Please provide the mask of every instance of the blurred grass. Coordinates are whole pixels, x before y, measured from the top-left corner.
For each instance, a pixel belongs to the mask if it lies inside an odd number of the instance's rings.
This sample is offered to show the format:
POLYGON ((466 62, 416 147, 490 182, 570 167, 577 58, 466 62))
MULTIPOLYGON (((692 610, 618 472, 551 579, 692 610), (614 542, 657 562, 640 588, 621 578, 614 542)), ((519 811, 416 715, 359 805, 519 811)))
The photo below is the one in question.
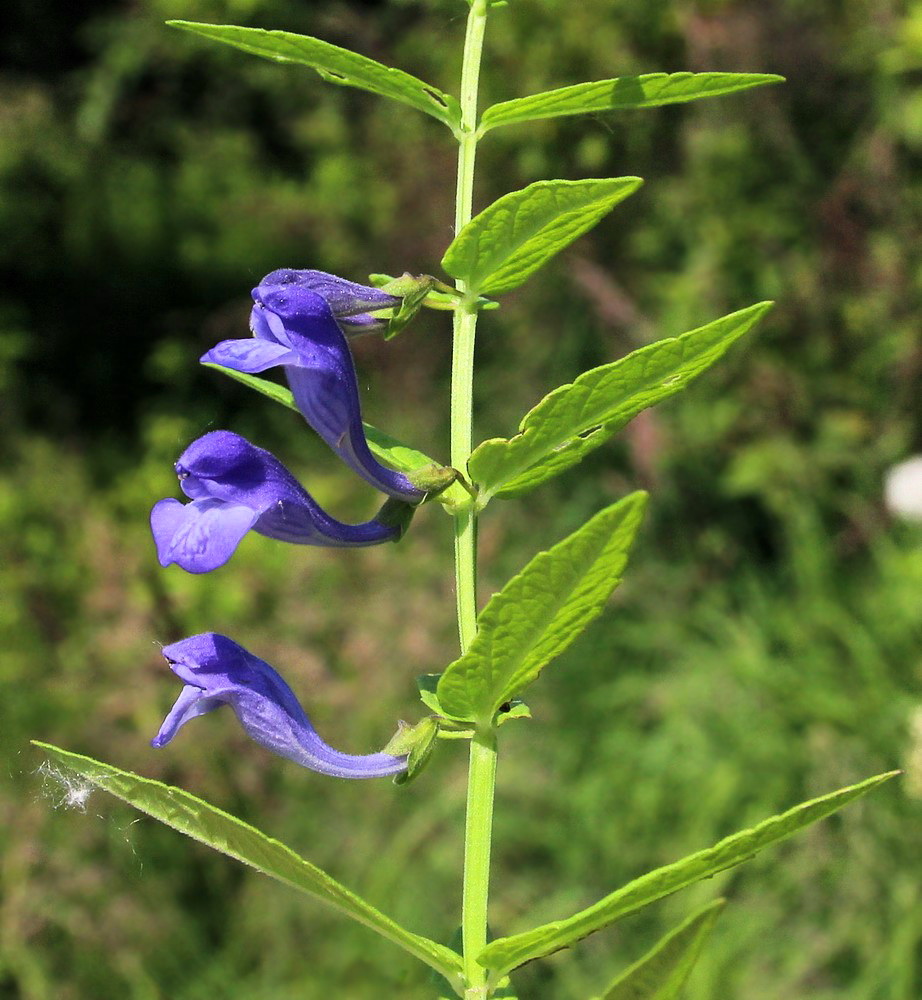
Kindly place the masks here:
MULTIPOLYGON (((553 0, 518 0, 492 20, 484 87, 491 100, 612 73, 689 69, 779 70, 789 85, 695 107, 497 131, 482 147, 478 203, 541 176, 642 174, 649 183, 605 224, 484 321, 479 348, 478 437, 508 433, 540 395, 587 367, 768 296, 780 303, 758 338, 681 398, 637 420, 616 441, 520 505, 493 503, 482 523, 483 596, 606 502, 640 485, 653 491, 649 521, 613 608, 533 691, 534 722, 503 729, 492 920, 498 933, 568 913, 611 887, 808 797, 900 764, 906 778, 779 849, 522 972, 521 997, 585 997, 697 904, 722 892, 731 900, 686 994, 693 1000, 914 1000, 921 995, 918 829, 922 797, 922 532, 889 519, 879 500, 883 470, 921 445, 920 88, 922 4, 588 0, 565 11, 553 0)), ((457 745, 442 746, 430 772, 408 789, 329 782, 263 754, 220 712, 157 754, 146 745, 177 691, 157 646, 206 628, 230 633, 284 672, 331 743, 359 753, 382 746, 399 718, 416 718, 413 676, 445 664, 455 653, 449 519, 426 508, 400 546, 342 553, 292 549, 249 537, 229 566, 203 579, 157 568, 145 523, 152 502, 176 491, 171 462, 193 436, 226 425, 281 453, 323 503, 344 517, 369 515, 375 497, 342 474, 297 418, 194 364, 202 349, 245 328, 248 286, 277 265, 321 266, 358 279, 371 270, 432 270, 449 238, 452 151, 434 126, 292 71, 174 37, 160 27, 165 16, 236 21, 317 33, 454 88, 462 5, 169 1, 76 9, 48 0, 1 41, 8 68, 0 77, 0 412, 6 432, 0 440, 0 739, 9 779, 0 790, 0 997, 33 1000, 431 996, 423 973, 384 943, 96 795, 84 815, 56 808, 62 792, 43 786, 27 739, 40 737, 186 787, 268 830, 414 928, 447 940, 457 924, 465 763, 457 745)), ((394 343, 357 342, 368 419, 435 455, 444 455, 448 338, 443 317, 425 317, 394 343)))

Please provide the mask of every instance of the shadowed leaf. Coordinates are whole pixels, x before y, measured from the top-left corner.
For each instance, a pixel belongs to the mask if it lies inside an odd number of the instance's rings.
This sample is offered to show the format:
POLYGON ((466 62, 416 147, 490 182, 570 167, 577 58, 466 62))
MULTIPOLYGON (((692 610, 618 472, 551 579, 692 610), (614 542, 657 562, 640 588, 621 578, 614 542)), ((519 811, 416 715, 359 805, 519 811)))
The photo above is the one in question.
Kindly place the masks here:
POLYGON ((688 979, 704 943, 725 904, 725 900, 717 900, 690 917, 658 942, 651 951, 615 979, 597 1000, 677 1000, 680 991, 688 979))

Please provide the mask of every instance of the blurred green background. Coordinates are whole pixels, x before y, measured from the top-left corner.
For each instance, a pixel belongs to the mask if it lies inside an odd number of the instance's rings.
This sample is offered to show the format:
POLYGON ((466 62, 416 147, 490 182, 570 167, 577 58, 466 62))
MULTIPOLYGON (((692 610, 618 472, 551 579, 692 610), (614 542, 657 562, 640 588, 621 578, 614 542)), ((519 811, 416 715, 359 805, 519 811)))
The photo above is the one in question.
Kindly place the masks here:
MULTIPOLYGON (((477 399, 477 438, 510 433, 529 405, 582 370, 767 297, 780 302, 753 340, 679 398, 640 417, 611 444, 522 504, 494 502, 482 521, 483 596, 602 505, 641 485, 652 490, 651 512, 613 608, 532 689, 534 721, 503 730, 492 918, 498 933, 566 914, 625 881, 809 797, 898 765, 907 776, 766 856, 669 900, 521 973, 521 999, 587 997, 697 903, 725 893, 731 901, 686 993, 695 1000, 916 1000, 922 993, 919 821, 922 815, 922 528, 890 517, 881 502, 884 470, 922 448, 920 309, 922 297, 922 2, 887 0, 512 0, 489 24, 483 102, 618 73, 714 69, 782 72, 789 83, 686 107, 522 125, 491 133, 481 147, 477 205, 541 177, 643 175, 646 187, 481 323, 477 399)), ((399 718, 418 718, 413 677, 448 663, 455 649, 449 519, 432 505, 400 546, 332 554, 248 537, 229 566, 204 578, 157 566, 145 519, 154 500, 177 492, 171 463, 195 435, 228 426, 280 454, 323 503, 343 518, 368 516, 377 499, 337 465, 298 418, 195 363, 217 339, 245 335, 250 287, 275 266, 320 267, 361 281, 370 271, 433 271, 450 237, 454 149, 446 130, 406 109, 163 28, 168 16, 284 28, 342 43, 456 92, 465 8, 461 2, 213 0, 74 3, 10 0, 15 25, 0 36, 0 455, 0 729, 7 779, 0 790, 0 999, 289 1000, 431 996, 425 972, 375 936, 94 794, 85 814, 60 808, 64 790, 41 780, 29 738, 46 739, 183 786, 262 826, 414 928, 447 940, 457 924, 465 759, 457 745, 444 744, 427 774, 411 788, 331 782, 249 745, 229 711, 204 720, 156 754, 147 744, 178 690, 157 645, 202 630, 225 631, 283 670, 332 744, 359 753, 382 746, 399 718)), ((444 458, 450 337, 444 315, 427 314, 392 344, 369 337, 355 345, 368 420, 444 458)))

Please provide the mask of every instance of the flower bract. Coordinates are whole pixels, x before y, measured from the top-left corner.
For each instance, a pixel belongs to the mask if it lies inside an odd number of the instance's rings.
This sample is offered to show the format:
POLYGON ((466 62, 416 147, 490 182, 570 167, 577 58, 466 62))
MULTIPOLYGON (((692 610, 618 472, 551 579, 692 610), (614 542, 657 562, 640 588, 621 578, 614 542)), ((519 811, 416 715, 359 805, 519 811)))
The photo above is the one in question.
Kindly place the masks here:
POLYGON ((227 704, 232 708, 247 734, 260 745, 303 766, 330 776, 357 779, 381 777, 400 773, 406 769, 406 757, 381 752, 365 755, 351 755, 334 750, 320 738, 291 689, 271 666, 227 637, 214 633, 203 633, 164 647, 163 655, 184 686, 152 743, 155 748, 167 745, 187 722, 227 704))
POLYGON ((191 573, 204 573, 225 565, 248 530, 291 543, 330 547, 361 547, 400 539, 414 508, 399 501, 388 500, 373 520, 354 525, 342 523, 328 515, 275 456, 233 432, 218 430, 200 437, 183 452, 175 466, 182 490, 192 502, 185 504, 172 498, 159 501, 151 511, 151 527, 161 565, 177 564, 191 573))

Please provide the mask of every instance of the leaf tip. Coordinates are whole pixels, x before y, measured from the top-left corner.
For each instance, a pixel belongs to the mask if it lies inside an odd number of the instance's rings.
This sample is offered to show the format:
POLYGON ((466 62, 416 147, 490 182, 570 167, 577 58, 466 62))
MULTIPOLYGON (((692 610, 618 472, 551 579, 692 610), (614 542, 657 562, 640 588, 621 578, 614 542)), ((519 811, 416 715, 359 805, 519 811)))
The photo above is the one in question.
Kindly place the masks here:
POLYGON ((895 777, 903 775, 904 773, 903 769, 896 769, 886 772, 884 772, 876 777, 877 783, 883 783, 895 777))
POLYGON ((647 490, 641 489, 628 494, 621 502, 621 505, 633 509, 639 517, 643 515, 649 502, 650 494, 647 490))
POLYGON ((776 305, 775 300, 763 300, 748 308, 748 311, 755 316, 754 322, 759 320, 768 313, 773 310, 776 305))

